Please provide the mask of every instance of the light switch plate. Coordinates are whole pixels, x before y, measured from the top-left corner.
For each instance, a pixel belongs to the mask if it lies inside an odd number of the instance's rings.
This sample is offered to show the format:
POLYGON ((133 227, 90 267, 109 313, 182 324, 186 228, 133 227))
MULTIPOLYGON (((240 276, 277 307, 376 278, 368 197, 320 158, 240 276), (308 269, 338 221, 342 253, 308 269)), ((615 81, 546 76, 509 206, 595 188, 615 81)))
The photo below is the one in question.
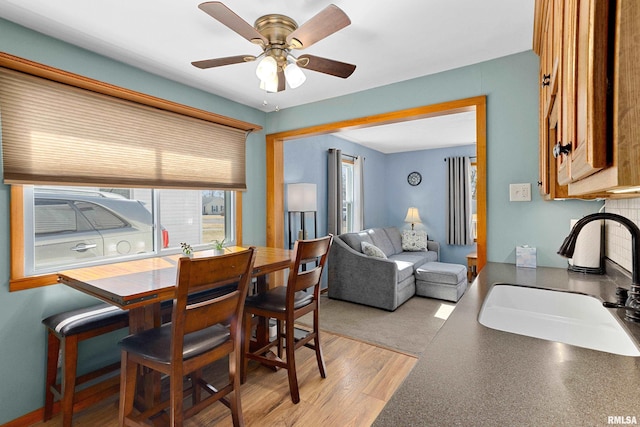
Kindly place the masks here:
POLYGON ((531 201, 531 183, 520 183, 518 184, 510 184, 509 191, 510 201, 531 201))

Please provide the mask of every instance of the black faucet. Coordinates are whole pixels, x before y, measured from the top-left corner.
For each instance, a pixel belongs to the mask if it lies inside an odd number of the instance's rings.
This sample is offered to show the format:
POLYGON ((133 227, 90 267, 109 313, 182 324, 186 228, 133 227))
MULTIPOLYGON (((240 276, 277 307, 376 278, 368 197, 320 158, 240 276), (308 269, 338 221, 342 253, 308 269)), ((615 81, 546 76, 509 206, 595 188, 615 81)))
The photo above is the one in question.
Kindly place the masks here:
POLYGON ((576 222, 570 233, 564 241, 557 253, 564 257, 571 258, 574 254, 576 242, 581 229, 588 223, 597 220, 612 220, 621 224, 627 228, 631 234, 632 254, 632 282, 625 305, 625 319, 634 322, 640 322, 640 258, 637 257, 640 253, 640 229, 634 222, 623 216, 616 214, 603 212, 587 215, 576 222))

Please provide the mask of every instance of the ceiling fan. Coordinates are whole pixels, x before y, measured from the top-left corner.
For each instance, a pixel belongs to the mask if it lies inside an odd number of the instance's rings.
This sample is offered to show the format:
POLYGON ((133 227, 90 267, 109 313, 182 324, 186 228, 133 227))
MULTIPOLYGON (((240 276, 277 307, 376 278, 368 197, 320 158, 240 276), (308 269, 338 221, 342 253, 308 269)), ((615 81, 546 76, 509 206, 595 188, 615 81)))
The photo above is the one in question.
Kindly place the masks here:
POLYGON ((201 3, 198 7, 206 13, 249 41, 260 46, 264 51, 258 56, 242 55, 197 61, 191 62, 194 66, 203 69, 254 61, 262 57, 255 72, 261 81, 260 88, 270 92, 279 92, 285 90, 287 82, 292 89, 299 86, 307 79, 301 69, 302 68, 342 78, 348 78, 355 70, 355 65, 316 56, 304 54, 296 58, 290 51, 307 48, 350 24, 350 19, 341 9, 332 4, 327 7, 300 26, 292 19, 282 14, 269 14, 258 18, 252 26, 219 1, 201 3))

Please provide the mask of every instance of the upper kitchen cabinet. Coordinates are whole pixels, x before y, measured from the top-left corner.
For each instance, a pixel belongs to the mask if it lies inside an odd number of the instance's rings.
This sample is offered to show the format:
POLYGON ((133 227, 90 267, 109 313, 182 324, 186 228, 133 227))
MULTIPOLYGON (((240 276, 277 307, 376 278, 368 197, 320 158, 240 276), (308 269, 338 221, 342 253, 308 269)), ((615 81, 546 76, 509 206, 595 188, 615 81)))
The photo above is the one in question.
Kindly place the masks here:
POLYGON ((616 9, 612 11, 614 26, 610 32, 611 36, 609 61, 612 65, 612 72, 610 78, 612 82, 610 102, 607 109, 607 115, 610 125, 607 141, 608 158, 607 167, 596 173, 569 185, 570 194, 581 195, 604 191, 616 197, 623 195, 637 197, 640 189, 640 102, 640 46, 640 0, 617 0, 615 3, 616 9))
POLYGON ((561 138, 561 117, 560 113, 561 93, 559 86, 561 79, 562 63, 562 18, 562 0, 550 0, 536 3, 536 23, 535 30, 538 36, 534 38, 534 48, 540 57, 539 86, 540 84, 539 109, 540 136, 539 155, 540 159, 539 182, 541 193, 550 198, 566 197, 568 190, 566 186, 562 187, 558 185, 556 167, 550 148, 556 144, 561 138))
POLYGON ((540 100, 540 177, 541 193, 548 199, 571 197, 601 197, 621 185, 638 185, 638 125, 638 109, 631 101, 638 96, 640 73, 632 58, 639 53, 637 35, 639 2, 632 0, 537 0, 534 33, 534 49, 540 56, 541 79, 540 100), (625 139, 636 146, 635 157, 623 159, 634 165, 635 179, 624 172, 624 177, 635 180, 636 184, 623 184, 619 177, 622 157, 619 150, 625 139), (634 118, 628 117, 630 109, 635 109, 634 118))

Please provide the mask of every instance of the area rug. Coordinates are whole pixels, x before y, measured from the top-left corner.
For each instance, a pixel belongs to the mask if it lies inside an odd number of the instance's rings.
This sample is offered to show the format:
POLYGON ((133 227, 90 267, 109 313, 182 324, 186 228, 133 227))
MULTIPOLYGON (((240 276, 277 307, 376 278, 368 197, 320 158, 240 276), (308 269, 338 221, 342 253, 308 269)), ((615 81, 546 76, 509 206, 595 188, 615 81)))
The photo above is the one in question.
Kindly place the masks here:
MULTIPOLYGON (((429 343, 436 334, 453 308, 453 304, 443 301, 415 296, 407 301, 393 312, 366 306, 328 298, 326 294, 322 294, 320 301, 320 329, 391 349, 418 356, 423 353, 429 343)), ((299 319, 299 323, 303 325, 312 325, 312 316, 308 314, 299 319)))

